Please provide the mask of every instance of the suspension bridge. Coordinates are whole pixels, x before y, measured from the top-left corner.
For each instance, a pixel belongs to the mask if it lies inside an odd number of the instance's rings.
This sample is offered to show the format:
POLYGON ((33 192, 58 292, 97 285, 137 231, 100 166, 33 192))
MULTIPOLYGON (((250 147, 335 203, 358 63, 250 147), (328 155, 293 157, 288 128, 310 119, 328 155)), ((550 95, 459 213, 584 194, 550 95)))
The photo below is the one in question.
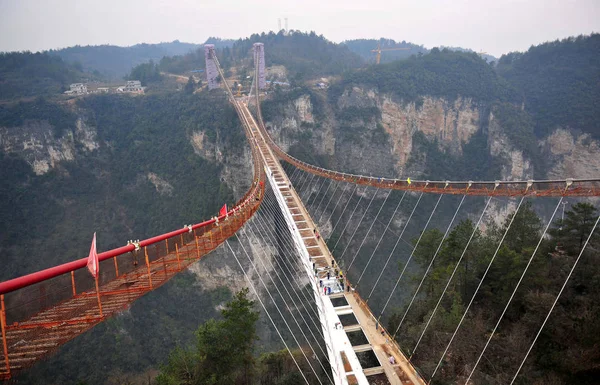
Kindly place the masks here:
MULTIPOLYGON (((206 73, 210 89, 223 86, 240 119, 252 152, 253 172, 251 186, 244 196, 224 215, 148 239, 131 241, 125 246, 99 254, 100 265, 99 296, 86 269, 86 258, 0 283, 0 323, 2 335, 2 350, 0 354, 0 379, 7 380, 56 351, 60 346, 128 307, 136 299, 162 285, 175 275, 217 248, 222 247, 235 258, 265 313, 306 383, 335 384, 427 384, 439 373, 449 349, 509 231, 512 220, 502 236, 476 289, 434 370, 425 374, 414 366, 412 357, 418 349, 425 349, 422 340, 475 234, 494 199, 512 199, 517 213, 527 199, 551 199, 556 203, 542 234, 506 306, 483 349, 462 380, 469 383, 565 197, 600 197, 600 179, 531 180, 525 181, 427 181, 355 175, 322 168, 296 159, 281 149, 268 133, 260 110, 260 90, 265 87, 264 45, 257 43, 254 47, 254 80, 249 97, 235 97, 227 81, 212 45, 205 45, 206 73), (395 338, 420 291, 444 241, 464 208, 467 198, 484 200, 475 227, 438 301, 425 324, 415 346, 401 347, 395 338), (408 306, 396 329, 388 331, 383 324, 387 310, 395 302, 408 266, 425 232, 436 219, 443 197, 457 197, 459 202, 440 242, 415 290, 406 292, 408 306), (433 207, 424 218, 425 225, 418 231, 415 245, 407 243, 403 237, 424 196, 433 198, 433 207), (395 250, 408 249, 408 257, 399 273, 395 265, 395 250), (270 258, 258 244, 273 245, 283 257, 270 258), (393 223, 404 209, 407 218, 396 233, 392 231, 393 223), (392 239, 393 248, 389 254, 377 251, 386 238, 392 239), (379 271, 368 270, 374 260, 385 261, 379 271), (366 250, 368 235, 378 240, 372 250, 366 250), (352 257, 348 247, 353 239, 358 247, 352 257), (367 261, 356 260, 360 251, 367 251, 367 261), (375 224, 385 229, 379 234, 371 234, 375 224), (397 203, 390 198, 396 190, 401 196, 397 203), (349 239, 342 252, 341 237, 349 239), (253 280, 247 270, 248 265, 257 277, 253 280), (365 221, 370 207, 375 215, 365 221), (382 213, 391 213, 386 221, 380 218, 382 213), (341 234, 336 240, 330 237, 334 233, 341 234), (408 205, 410 195, 416 203, 408 205), (300 356, 291 353, 297 349, 301 352, 300 356), (381 201, 379 208, 372 205, 381 201)), ((599 217, 554 301, 513 378, 514 382, 559 298, 598 224, 599 217)))

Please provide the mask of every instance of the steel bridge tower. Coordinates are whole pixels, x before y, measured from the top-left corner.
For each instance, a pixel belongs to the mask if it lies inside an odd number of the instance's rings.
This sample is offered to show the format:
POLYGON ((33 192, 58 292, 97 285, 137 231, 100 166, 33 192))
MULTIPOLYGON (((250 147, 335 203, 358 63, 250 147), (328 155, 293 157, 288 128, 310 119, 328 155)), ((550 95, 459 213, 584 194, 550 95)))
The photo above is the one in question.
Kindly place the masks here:
POLYGON ((257 69, 258 75, 258 88, 263 90, 266 86, 265 66, 264 57, 264 43, 254 43, 253 48, 254 60, 255 66, 258 65, 257 69))
POLYGON ((209 90, 216 89, 214 88, 219 88, 219 83, 218 79, 219 73, 215 62, 213 53, 215 48, 214 44, 206 44, 204 47, 205 56, 206 72, 207 81, 209 90))

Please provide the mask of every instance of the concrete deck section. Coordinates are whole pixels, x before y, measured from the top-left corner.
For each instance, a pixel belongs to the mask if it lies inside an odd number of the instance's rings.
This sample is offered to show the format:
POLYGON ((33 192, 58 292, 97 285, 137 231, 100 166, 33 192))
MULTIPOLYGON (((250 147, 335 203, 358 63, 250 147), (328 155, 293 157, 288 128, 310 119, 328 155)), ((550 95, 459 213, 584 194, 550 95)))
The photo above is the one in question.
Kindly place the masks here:
POLYGON ((396 385, 407 384, 424 385, 425 383, 402 354, 399 348, 384 331, 382 336, 381 328, 377 329, 370 310, 354 290, 347 292, 346 280, 335 275, 337 265, 323 240, 316 237, 313 230, 317 228, 283 170, 247 108, 242 102, 238 102, 244 113, 246 122, 255 139, 254 144, 258 146, 265 165, 267 174, 283 212, 303 260, 304 267, 312 282, 328 351, 336 384, 369 384, 367 376, 385 374, 391 384, 396 385), (363 370, 355 352, 367 352, 372 350, 381 365, 363 370), (364 345, 352 346, 346 332, 362 330, 369 343, 364 345), (345 297, 349 305, 335 309, 330 299, 345 297), (394 356, 396 364, 392 365, 389 361, 389 356, 394 356), (341 317, 347 319, 342 327, 341 317))

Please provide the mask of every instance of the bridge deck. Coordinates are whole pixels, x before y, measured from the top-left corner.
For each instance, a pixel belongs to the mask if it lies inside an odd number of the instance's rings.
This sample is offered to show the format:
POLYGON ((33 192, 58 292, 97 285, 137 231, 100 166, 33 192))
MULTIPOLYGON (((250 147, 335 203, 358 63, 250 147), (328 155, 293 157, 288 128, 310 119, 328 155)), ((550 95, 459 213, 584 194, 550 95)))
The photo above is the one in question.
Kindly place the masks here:
POLYGON ((288 179, 286 174, 265 140, 249 111, 245 105, 238 103, 242 108, 251 132, 255 138, 254 143, 259 149, 262 157, 271 174, 271 178, 275 181, 276 187, 283 197, 310 258, 315 265, 317 271, 315 280, 322 281, 324 286, 331 286, 333 294, 329 295, 319 293, 327 303, 331 305, 335 316, 353 314, 355 318, 348 324, 344 324, 330 333, 334 342, 343 345, 349 343, 347 333, 358 332, 362 331, 367 339, 369 344, 350 346, 345 349, 340 349, 345 379, 345 383, 362 383, 358 378, 366 378, 368 382, 371 376, 381 376, 384 372, 390 384, 409 384, 420 385, 425 383, 400 351, 398 346, 392 342, 389 336, 376 328, 372 315, 358 294, 355 290, 343 291, 346 286, 338 282, 338 277, 334 277, 335 260, 331 254, 322 238, 318 238, 314 232, 317 228, 298 195, 288 179), (357 366, 358 359, 356 353, 367 353, 371 352, 376 356, 379 366, 361 369, 360 375, 353 371, 357 366), (345 298, 347 304, 339 306, 333 306, 332 301, 340 298, 345 298), (394 356, 396 364, 392 365, 389 360, 389 356, 394 356), (327 272, 331 273, 327 280, 327 272))

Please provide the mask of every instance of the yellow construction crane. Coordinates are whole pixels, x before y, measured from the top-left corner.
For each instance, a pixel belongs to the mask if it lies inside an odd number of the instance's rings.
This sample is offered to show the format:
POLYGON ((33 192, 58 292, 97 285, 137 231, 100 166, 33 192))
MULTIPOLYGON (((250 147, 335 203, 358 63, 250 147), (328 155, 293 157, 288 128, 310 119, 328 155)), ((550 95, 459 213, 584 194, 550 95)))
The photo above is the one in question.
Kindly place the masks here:
POLYGON ((381 48, 379 42, 377 48, 371 51, 371 52, 376 53, 376 64, 380 64, 381 56, 381 52, 386 51, 408 50, 412 49, 410 48, 381 48))
POLYGON ((238 83, 237 97, 241 97, 242 95, 242 85, 238 83))

